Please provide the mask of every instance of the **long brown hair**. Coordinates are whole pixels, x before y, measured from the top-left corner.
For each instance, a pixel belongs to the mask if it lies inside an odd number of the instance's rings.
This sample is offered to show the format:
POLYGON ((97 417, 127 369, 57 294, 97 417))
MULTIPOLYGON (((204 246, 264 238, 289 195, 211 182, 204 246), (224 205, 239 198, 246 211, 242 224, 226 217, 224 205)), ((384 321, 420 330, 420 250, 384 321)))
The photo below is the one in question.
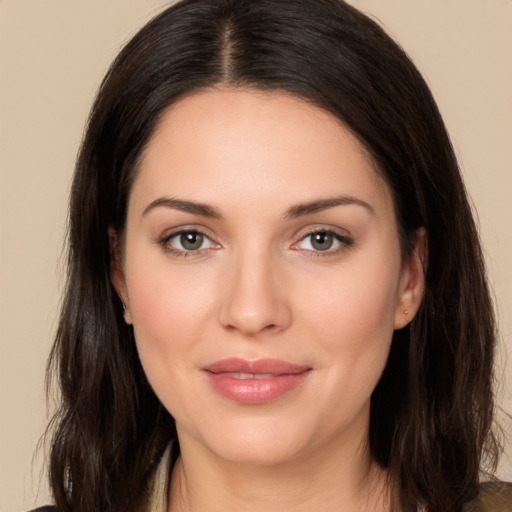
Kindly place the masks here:
POLYGON ((288 92, 331 112, 353 132, 369 151, 393 194, 404 253, 409 250, 409 238, 422 225, 428 236, 428 262, 425 294, 420 310, 410 326, 395 332, 387 366, 371 399, 370 446, 372 456, 388 470, 402 509, 408 512, 423 504, 430 512, 458 511, 476 492, 482 460, 496 461, 497 451, 491 428, 493 413, 492 377, 495 325, 479 240, 449 136, 427 85, 402 49, 388 37, 378 25, 341 0, 185 0, 175 4, 151 21, 127 44, 108 71, 94 104, 78 159, 70 200, 68 278, 60 322, 48 369, 48 379, 56 373, 63 401, 54 419, 50 467, 51 485, 59 512, 145 511, 148 487, 154 467, 166 445, 176 437, 174 421, 151 390, 138 359, 132 330, 123 321, 121 304, 110 282, 109 227, 122 234, 130 188, 137 170, 137 162, 163 110, 182 96, 217 85, 288 92))

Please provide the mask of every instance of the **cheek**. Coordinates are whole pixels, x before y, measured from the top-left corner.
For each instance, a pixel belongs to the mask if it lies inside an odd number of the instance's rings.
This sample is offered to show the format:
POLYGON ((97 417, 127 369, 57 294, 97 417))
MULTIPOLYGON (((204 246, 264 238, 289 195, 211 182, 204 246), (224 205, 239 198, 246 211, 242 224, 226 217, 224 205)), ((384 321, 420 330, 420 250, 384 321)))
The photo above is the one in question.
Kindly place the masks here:
POLYGON ((304 328, 317 340, 317 346, 321 353, 321 365, 328 370, 330 391, 352 410, 361 406, 369 398, 379 379, 387 360, 394 328, 394 313, 399 273, 398 264, 388 268, 378 263, 367 262, 363 265, 351 267, 329 279, 316 279, 316 286, 307 285, 307 289, 315 291, 302 304, 300 315, 306 324, 304 328))
POLYGON ((361 341, 365 339, 369 342, 375 337, 370 334, 386 333, 386 340, 393 331, 394 316, 400 270, 398 260, 392 259, 388 265, 369 259, 363 260, 356 265, 348 265, 337 272, 312 275, 304 284, 302 292, 297 294, 303 297, 301 315, 311 319, 312 325, 331 333, 337 328, 339 333, 352 333, 345 338, 361 341))
POLYGON ((180 375, 187 370, 194 361, 194 350, 211 308, 210 300, 212 294, 203 273, 186 271, 186 266, 171 266, 161 257, 151 257, 132 250, 131 259, 126 261, 127 286, 137 348, 142 365, 150 383, 166 406, 173 396, 166 396, 166 389, 171 389, 181 380, 180 375))
POLYGON ((174 331, 193 327, 202 314, 205 299, 212 294, 208 293, 208 280, 204 278, 206 269, 196 265, 192 266, 187 263, 179 264, 172 262, 162 249, 154 247, 144 240, 140 241, 135 237, 131 245, 127 247, 127 258, 125 264, 126 279, 131 311, 135 326, 143 333, 151 334, 150 340, 158 340, 164 336, 169 341, 174 331))

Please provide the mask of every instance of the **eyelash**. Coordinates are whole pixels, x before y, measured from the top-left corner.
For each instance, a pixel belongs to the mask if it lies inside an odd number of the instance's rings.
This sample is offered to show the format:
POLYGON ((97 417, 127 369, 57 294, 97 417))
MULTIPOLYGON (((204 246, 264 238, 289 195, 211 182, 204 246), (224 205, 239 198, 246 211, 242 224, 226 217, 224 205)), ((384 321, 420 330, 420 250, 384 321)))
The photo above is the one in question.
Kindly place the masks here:
MULTIPOLYGON (((308 253, 308 257, 322 257, 337 256, 342 252, 350 248, 354 245, 354 240, 331 229, 319 228, 307 232, 299 241, 293 244, 292 249, 297 250, 301 249, 294 249, 296 245, 317 234, 322 234, 331 236, 340 244, 336 249, 328 249, 324 251, 307 249, 303 250, 308 253)), ((167 253, 175 257, 186 258, 197 256, 201 256, 204 252, 210 250, 211 247, 195 250, 177 249, 171 245, 170 241, 184 234, 196 234, 201 235, 213 245, 220 246, 212 241, 209 235, 201 229, 195 228, 188 229, 182 229, 173 232, 163 237, 158 243, 167 253)))

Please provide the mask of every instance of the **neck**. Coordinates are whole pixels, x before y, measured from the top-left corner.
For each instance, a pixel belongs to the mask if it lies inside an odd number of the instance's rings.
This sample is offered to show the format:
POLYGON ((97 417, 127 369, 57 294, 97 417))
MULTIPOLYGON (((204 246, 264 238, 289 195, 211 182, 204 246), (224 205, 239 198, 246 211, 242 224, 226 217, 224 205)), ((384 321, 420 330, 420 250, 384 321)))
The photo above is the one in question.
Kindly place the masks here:
POLYGON ((224 512, 228 510, 242 510, 246 512, 281 512, 285 510, 305 512, 349 510, 353 512, 389 512, 391 508, 390 490, 386 472, 370 459, 366 442, 354 443, 343 448, 329 446, 278 464, 239 464, 220 458, 193 440, 180 441, 181 455, 174 468, 171 480, 168 512, 224 512))

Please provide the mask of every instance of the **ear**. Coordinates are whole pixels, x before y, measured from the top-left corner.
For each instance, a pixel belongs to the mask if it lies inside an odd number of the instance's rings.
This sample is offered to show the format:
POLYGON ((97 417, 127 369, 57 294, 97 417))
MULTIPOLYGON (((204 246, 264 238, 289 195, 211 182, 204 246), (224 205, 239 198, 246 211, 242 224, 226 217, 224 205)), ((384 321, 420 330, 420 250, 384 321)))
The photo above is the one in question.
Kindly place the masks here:
POLYGON ((411 241, 412 249, 406 261, 403 262, 395 311, 394 328, 400 329, 406 326, 415 316, 420 306, 424 294, 425 284, 425 274, 428 256, 427 251, 427 237, 425 228, 419 228, 415 233, 411 241))
POLYGON ((123 305, 123 312, 126 323, 131 324, 131 315, 130 313, 128 296, 124 274, 121 245, 119 241, 119 237, 116 231, 111 227, 108 232, 109 236, 110 252, 110 280, 118 295, 123 305))

